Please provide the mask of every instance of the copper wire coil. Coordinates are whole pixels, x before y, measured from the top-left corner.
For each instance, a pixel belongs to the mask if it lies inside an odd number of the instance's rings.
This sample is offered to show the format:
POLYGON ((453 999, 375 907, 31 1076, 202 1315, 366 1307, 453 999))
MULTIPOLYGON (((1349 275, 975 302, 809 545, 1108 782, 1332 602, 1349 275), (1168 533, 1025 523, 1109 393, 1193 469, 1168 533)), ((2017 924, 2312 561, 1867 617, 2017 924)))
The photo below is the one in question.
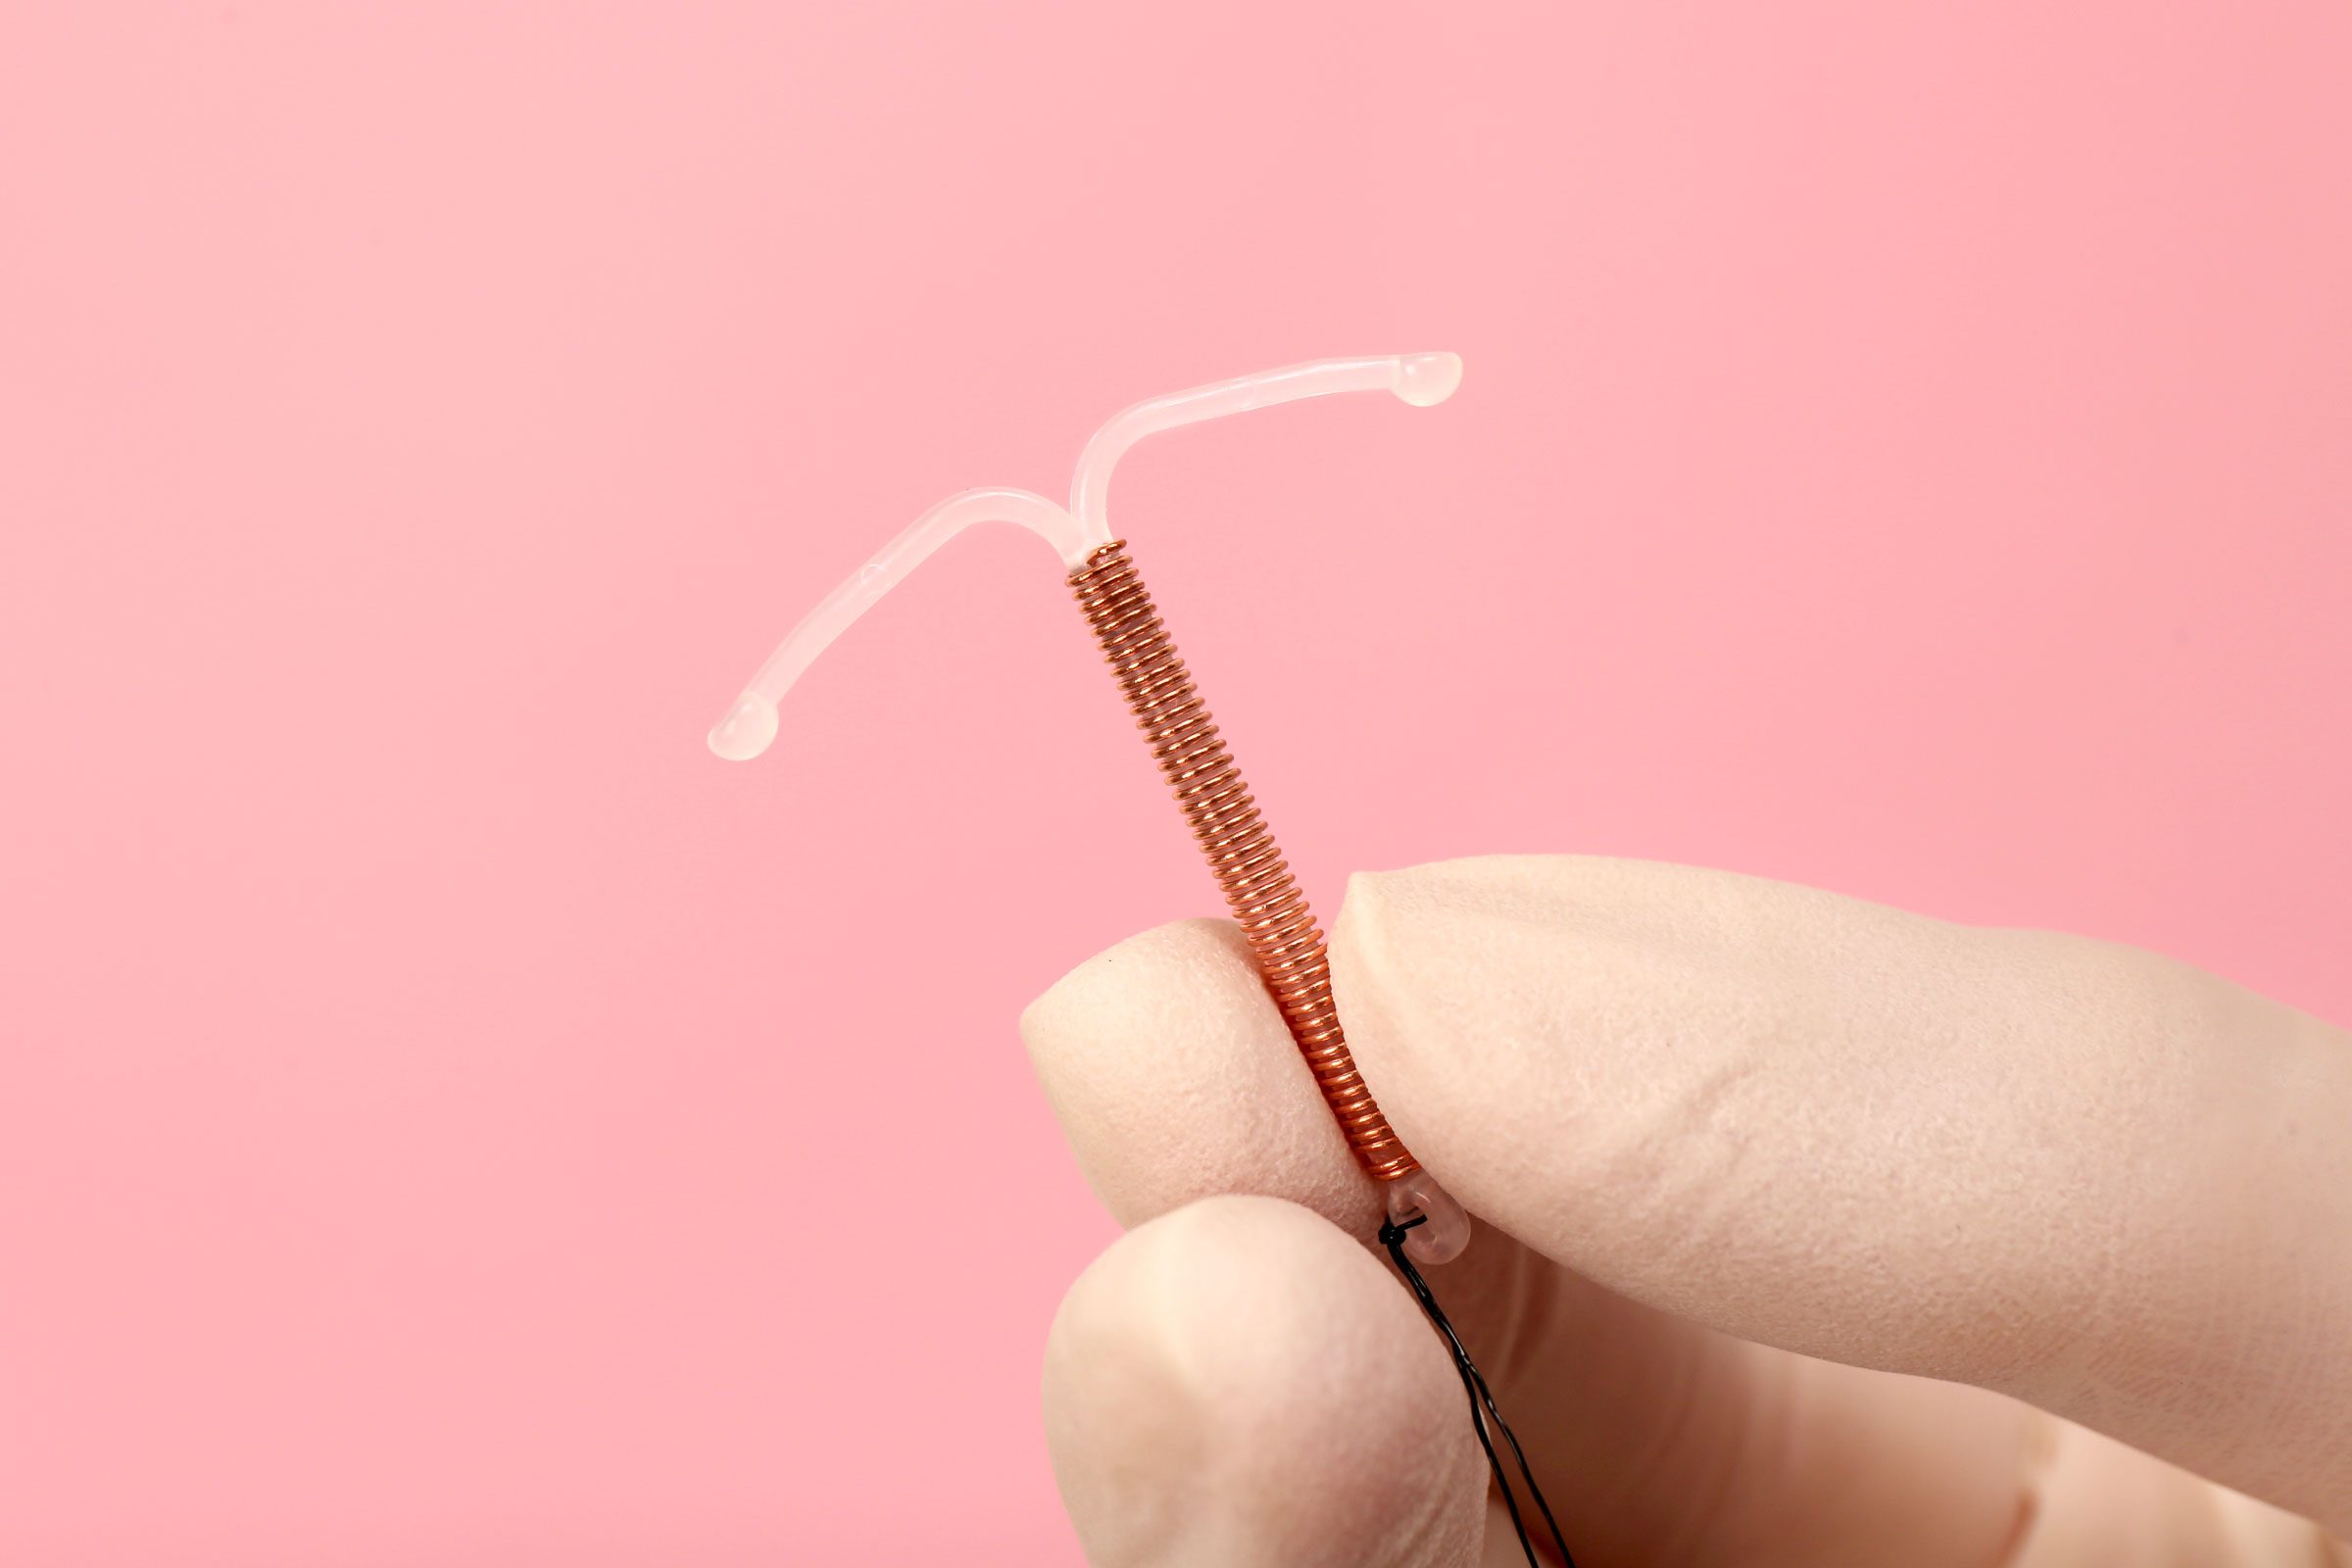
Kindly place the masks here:
POLYGON ((1332 994, 1325 940, 1177 652, 1122 539, 1096 549, 1067 579, 1255 957, 1263 978, 1355 1157, 1370 1176, 1395 1180, 1420 1168, 1378 1108, 1348 1049, 1332 994))

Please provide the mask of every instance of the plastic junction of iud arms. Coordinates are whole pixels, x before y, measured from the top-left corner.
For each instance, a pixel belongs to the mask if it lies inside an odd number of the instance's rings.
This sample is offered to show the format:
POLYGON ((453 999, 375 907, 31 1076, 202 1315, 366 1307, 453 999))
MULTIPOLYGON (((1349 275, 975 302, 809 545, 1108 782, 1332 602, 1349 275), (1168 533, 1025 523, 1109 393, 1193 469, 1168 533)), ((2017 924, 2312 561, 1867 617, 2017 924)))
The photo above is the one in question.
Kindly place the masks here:
POLYGON ((1290 921, 1298 939, 1274 956, 1252 943, 1289 1024, 1360 1162, 1383 1183, 1392 1221, 1411 1225, 1403 1246, 1420 1263, 1447 1262, 1465 1247, 1471 1226, 1461 1208, 1396 1141, 1354 1070, 1330 1001, 1321 938, 1206 716, 1107 518, 1107 493, 1117 462, 1134 443, 1159 431, 1296 400, 1350 391, 1387 391, 1419 408, 1445 402, 1461 381, 1461 361, 1449 353, 1318 360, 1136 403, 1102 427, 1081 452, 1067 510, 1030 491, 991 488, 963 491, 934 506, 826 597, 794 627, 708 736, 710 749, 724 760, 747 760, 764 753, 778 732, 778 703, 822 651, 928 556, 974 523, 1004 520, 1030 528, 1055 550, 1071 578, 1115 666, 1139 645, 1157 661, 1146 680, 1122 681, 1203 844, 1219 833, 1242 835, 1273 874, 1218 875, 1248 934, 1269 923, 1268 912, 1290 921), (1212 767, 1214 788, 1204 799, 1197 781, 1212 767), (1098 583, 1107 564, 1119 573, 1114 588, 1098 583), (1171 710, 1165 692, 1174 685, 1186 701, 1171 710))

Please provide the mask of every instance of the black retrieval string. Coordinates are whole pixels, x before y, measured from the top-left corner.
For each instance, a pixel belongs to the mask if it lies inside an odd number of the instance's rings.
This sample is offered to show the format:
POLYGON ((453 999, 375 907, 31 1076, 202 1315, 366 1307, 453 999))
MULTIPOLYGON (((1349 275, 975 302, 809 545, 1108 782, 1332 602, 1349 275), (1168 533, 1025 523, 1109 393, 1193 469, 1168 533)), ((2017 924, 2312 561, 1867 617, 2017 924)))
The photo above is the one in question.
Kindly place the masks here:
POLYGON ((1417 1215, 1401 1224, 1384 1219, 1377 1237, 1434 1326, 1446 1340, 1467 1395, 1475 1430, 1530 1568, 1542 1568, 1512 1487, 1490 1434, 1489 1425, 1500 1432, 1512 1451, 1529 1494, 1548 1529, 1563 1568, 1576 1568, 1557 1524, 1538 1485, 1521 1445, 1501 1415, 1489 1387, 1426 1281, 1402 1250, 1406 1232, 1425 1222, 1426 1215, 1417 1215))

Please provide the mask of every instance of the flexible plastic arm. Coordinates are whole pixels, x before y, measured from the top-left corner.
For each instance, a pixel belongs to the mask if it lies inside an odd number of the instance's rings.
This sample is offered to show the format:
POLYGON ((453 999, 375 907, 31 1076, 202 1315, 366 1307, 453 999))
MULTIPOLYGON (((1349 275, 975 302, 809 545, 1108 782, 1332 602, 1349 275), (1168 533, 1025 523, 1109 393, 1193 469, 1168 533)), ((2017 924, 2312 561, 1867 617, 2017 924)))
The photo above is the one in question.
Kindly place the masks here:
POLYGON ((764 752, 778 731, 777 705, 801 674, 826 647, 927 557, 969 526, 986 521, 1013 521, 1029 528, 1054 547, 1067 565, 1077 565, 1102 539, 1089 542, 1069 514, 1044 497, 1022 490, 987 488, 964 491, 935 505, 829 594, 793 628, 707 738, 713 753, 729 760, 749 760, 764 752))
POLYGON ((1175 427, 1301 399, 1352 391, 1387 390, 1418 408, 1441 404, 1460 385, 1462 361, 1450 352, 1314 361, 1143 401, 1120 413, 1101 428, 1082 451, 1073 483, 1071 511, 1089 536, 1105 543, 1113 536, 1107 517, 1107 493, 1113 469, 1126 451, 1147 436, 1175 427))
POLYGON ((1132 444, 1160 430, 1295 400, 1348 391, 1386 390, 1418 407, 1442 403, 1460 383, 1461 361, 1449 352, 1319 361, 1250 375, 1139 403, 1113 417, 1088 442, 1078 464, 1070 512, 1027 490, 989 488, 961 492, 927 512, 816 606, 787 636, 709 736, 710 749, 724 760, 747 760, 764 752, 778 731, 777 705, 799 676, 826 647, 922 561, 965 528, 982 521, 1004 520, 1026 525, 1054 546, 1067 567, 1078 568, 1093 551, 1112 539, 1105 505, 1112 468, 1132 444))

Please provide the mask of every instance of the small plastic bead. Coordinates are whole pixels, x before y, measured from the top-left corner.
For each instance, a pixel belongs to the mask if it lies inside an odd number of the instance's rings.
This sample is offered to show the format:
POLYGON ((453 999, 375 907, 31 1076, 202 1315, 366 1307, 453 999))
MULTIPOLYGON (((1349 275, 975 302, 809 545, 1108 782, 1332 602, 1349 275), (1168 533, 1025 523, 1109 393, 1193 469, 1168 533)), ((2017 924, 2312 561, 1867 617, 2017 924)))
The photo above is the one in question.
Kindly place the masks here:
POLYGON ((1402 1249, 1415 1263, 1423 1265, 1443 1264, 1461 1254, 1471 1236, 1471 1225, 1464 1208, 1424 1169, 1418 1169, 1388 1184, 1387 1200, 1389 1218, 1400 1227, 1419 1215, 1426 1219, 1406 1232, 1402 1249))

